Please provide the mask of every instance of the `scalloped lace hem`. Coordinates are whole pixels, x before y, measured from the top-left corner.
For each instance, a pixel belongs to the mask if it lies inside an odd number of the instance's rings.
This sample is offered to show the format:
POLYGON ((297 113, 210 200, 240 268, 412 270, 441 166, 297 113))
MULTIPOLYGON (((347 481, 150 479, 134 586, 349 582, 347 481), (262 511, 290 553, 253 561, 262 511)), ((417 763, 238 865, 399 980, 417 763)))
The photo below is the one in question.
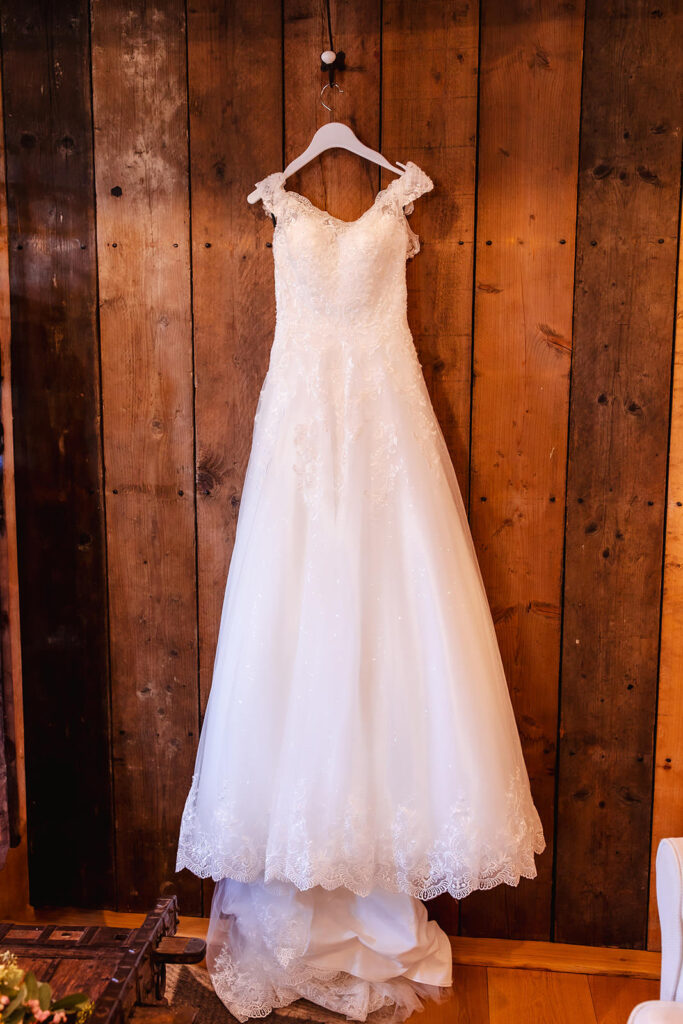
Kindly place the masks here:
POLYGON ((465 801, 450 810, 433 840, 416 848, 421 812, 419 808, 403 806, 395 808, 391 828, 375 835, 364 833, 358 808, 349 810, 334 836, 328 836, 326 847, 319 848, 304 826, 305 818, 300 807, 288 834, 280 837, 274 830, 267 837, 249 838, 249 828, 230 801, 219 801, 208 830, 201 828, 196 810, 199 776, 194 776, 182 818, 175 871, 186 868, 200 878, 211 878, 217 882, 224 877, 248 884, 261 877, 268 881, 292 882, 300 891, 319 886, 327 890, 344 887, 358 896, 367 896, 376 885, 390 892, 402 892, 426 901, 446 892, 460 900, 476 890, 486 890, 502 884, 517 886, 521 877, 532 879, 538 874, 534 857, 545 849, 546 844, 537 810, 519 769, 509 781, 503 818, 494 834, 485 834, 465 801))
POLYGON ((247 870, 241 870, 238 862, 217 860, 208 865, 183 852, 177 859, 176 872, 186 868, 200 878, 211 878, 216 882, 223 878, 230 878, 238 882, 251 883, 264 876, 266 882, 276 881, 293 883, 301 892, 319 886, 329 891, 342 886, 358 896, 366 896, 377 886, 394 893, 402 892, 422 900, 429 900, 447 892, 456 899, 464 898, 474 891, 491 889, 501 884, 517 886, 521 878, 533 879, 538 875, 534 856, 542 853, 546 845, 542 832, 535 835, 528 852, 520 862, 519 857, 484 873, 449 876, 438 878, 432 876, 422 880, 413 880, 407 875, 394 869, 377 868, 371 877, 365 867, 355 871, 346 865, 330 867, 306 872, 296 872, 270 858, 247 870))

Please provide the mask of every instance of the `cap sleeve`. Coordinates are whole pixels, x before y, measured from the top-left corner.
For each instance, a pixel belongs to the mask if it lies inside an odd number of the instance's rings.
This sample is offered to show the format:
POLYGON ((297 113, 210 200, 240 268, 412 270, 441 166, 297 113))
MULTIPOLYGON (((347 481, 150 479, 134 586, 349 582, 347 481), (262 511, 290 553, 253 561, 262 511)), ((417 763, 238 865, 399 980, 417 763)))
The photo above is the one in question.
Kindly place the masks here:
POLYGON ((428 175, 412 161, 408 161, 405 166, 405 171, 396 182, 401 204, 404 208, 404 212, 408 215, 413 212, 413 201, 425 193, 431 191, 434 187, 434 183, 428 175))
MULTIPOLYGON (((392 200, 406 216, 413 212, 415 199, 434 188, 434 184, 430 177, 413 162, 408 160, 402 175, 391 182, 387 189, 392 193, 392 200)), ((402 218, 406 231, 406 258, 413 258, 420 250, 420 241, 418 235, 413 231, 404 216, 402 218)))
POLYGON ((255 184, 255 189, 266 213, 276 215, 278 206, 283 194, 283 187, 285 180, 285 176, 284 172, 275 172, 255 184))

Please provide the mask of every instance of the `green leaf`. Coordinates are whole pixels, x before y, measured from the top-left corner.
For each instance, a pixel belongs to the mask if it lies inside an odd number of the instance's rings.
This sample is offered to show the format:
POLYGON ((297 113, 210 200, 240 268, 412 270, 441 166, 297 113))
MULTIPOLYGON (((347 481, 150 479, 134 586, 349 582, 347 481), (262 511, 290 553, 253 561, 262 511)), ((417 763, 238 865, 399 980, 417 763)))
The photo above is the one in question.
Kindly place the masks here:
POLYGON ((38 989, 37 996, 41 1010, 45 1010, 50 1008, 52 993, 51 987, 48 983, 44 982, 38 985, 38 989))
POLYGON ((38 984, 35 973, 32 971, 28 971, 25 976, 24 981, 27 991, 27 999, 33 999, 37 998, 38 992, 38 984))
POLYGON ((51 1009, 54 1010, 62 1009, 67 1010, 72 1010, 78 1007, 83 1003, 87 1002, 89 997, 84 993, 74 993, 60 999, 51 1005, 51 1009))
POLYGON ((12 1014, 4 1018, 4 1024, 16 1024, 24 1020, 26 1009, 23 1004, 16 1008, 12 1014))
POLYGON ((4 1010, 5 1020, 9 1021, 9 1015, 19 1006, 25 1002, 27 995, 26 985, 22 984, 18 990, 15 997, 4 1010))

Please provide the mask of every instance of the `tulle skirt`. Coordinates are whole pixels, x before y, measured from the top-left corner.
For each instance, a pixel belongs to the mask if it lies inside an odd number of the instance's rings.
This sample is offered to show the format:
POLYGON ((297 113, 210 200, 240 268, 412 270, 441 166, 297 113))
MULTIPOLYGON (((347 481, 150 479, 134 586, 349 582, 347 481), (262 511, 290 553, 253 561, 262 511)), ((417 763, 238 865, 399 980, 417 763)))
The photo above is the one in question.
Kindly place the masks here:
MULTIPOLYGON (((223 608, 212 684, 180 832, 177 865, 203 877, 292 881, 298 888, 343 886, 363 896, 377 886, 427 899, 446 890, 459 899, 473 890, 536 875, 534 853, 544 848, 542 829, 532 798, 493 623, 455 473, 415 357, 415 372, 398 391, 390 382, 367 394, 367 371, 345 385, 355 401, 333 422, 320 422, 321 411, 339 408, 334 395, 263 385, 223 608)), ((339 379, 331 366, 319 381, 339 379)))
POLYGON ((535 856, 545 845, 531 791, 489 607, 455 473, 432 407, 409 332, 377 337, 352 349, 323 330, 318 344, 299 353, 275 345, 259 404, 224 603, 211 690, 180 830, 177 866, 219 882, 212 922, 212 977, 237 1017, 303 995, 324 1005, 347 1006, 356 1019, 394 1002, 397 1014, 419 1002, 415 986, 444 984, 444 937, 428 924, 418 901, 447 891, 455 896, 536 875, 535 856), (280 930, 292 926, 295 938, 282 941, 280 930))

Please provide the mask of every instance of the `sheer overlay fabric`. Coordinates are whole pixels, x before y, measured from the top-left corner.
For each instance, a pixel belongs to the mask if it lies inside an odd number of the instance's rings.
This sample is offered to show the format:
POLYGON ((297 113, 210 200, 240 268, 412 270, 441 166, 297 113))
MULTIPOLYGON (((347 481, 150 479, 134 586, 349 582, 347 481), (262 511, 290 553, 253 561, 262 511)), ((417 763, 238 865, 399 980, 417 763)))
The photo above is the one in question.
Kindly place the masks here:
POLYGON ((207 964, 217 993, 234 1016, 242 1021, 265 1014, 302 997, 355 1020, 399 1021, 422 1007, 421 998, 440 998, 444 989, 451 984, 452 956, 449 939, 434 921, 428 921, 424 904, 404 894, 391 894, 379 889, 362 898, 341 887, 331 891, 313 888, 302 892, 290 883, 242 883, 223 878, 215 887, 207 943, 207 964))
MULTIPOLYGON (((284 186, 284 174, 272 174, 257 185, 265 211, 276 216, 273 245, 277 318, 269 365, 261 391, 223 608, 213 680, 180 832, 177 866, 219 881, 216 932, 272 964, 259 996, 239 995, 248 955, 236 954, 230 942, 212 960, 217 991, 254 1016, 277 1004, 282 992, 318 991, 326 984, 346 992, 352 1009, 391 1003, 392 980, 372 981, 343 967, 351 982, 319 977, 315 922, 339 906, 359 908, 393 907, 416 921, 418 901, 447 891, 455 896, 536 875, 534 856, 544 848, 543 830, 533 802, 496 636, 458 482, 428 394, 407 318, 406 260, 419 252, 419 241, 405 218, 416 198, 434 186, 428 176, 410 161, 363 215, 350 223, 333 217, 284 186), (272 896, 273 905, 314 914, 289 963, 282 965, 274 942, 256 921, 272 896)), ((399 1014, 414 980, 410 973, 396 973, 394 1011, 399 1014)), ((414 947, 429 961, 432 939, 417 928, 414 947)))

